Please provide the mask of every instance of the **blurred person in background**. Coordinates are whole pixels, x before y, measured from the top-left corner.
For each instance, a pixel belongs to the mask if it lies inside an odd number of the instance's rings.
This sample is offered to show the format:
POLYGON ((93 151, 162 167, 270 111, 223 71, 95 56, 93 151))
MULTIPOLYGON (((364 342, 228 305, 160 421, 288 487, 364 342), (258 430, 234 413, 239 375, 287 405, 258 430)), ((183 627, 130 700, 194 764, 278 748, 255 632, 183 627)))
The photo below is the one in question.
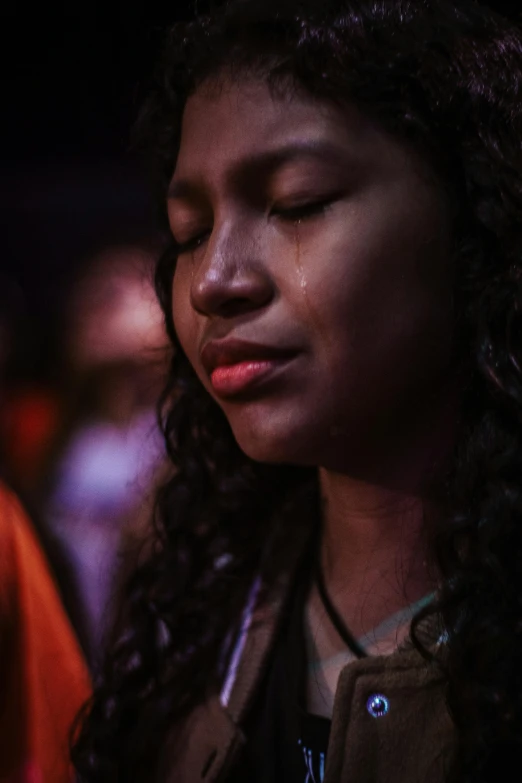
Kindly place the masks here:
MULTIPOLYGON (((35 529, 16 497, 0 481, 0 780, 4 783, 64 783, 72 779, 68 752, 71 726, 76 713, 90 692, 87 669, 78 643, 63 607, 51 567, 42 546, 40 531, 35 529)), ((0 412, 6 425, 6 371, 16 338, 17 294, 11 280, 1 280, 0 335, 0 412)))
POLYGON ((75 574, 63 546, 46 522, 43 511, 43 491, 52 460, 52 453, 67 414, 67 395, 62 389, 53 370, 51 358, 54 344, 46 334, 36 335, 39 319, 33 310, 22 288, 12 275, 0 274, 0 478, 20 499, 31 520, 31 524, 56 584, 60 599, 83 650, 88 650, 83 609, 79 600, 75 574), (43 353, 35 363, 35 356, 43 349, 43 353))
POLYGON ((73 285, 67 306, 64 325, 66 374, 69 378, 69 395, 72 414, 58 445, 50 474, 45 513, 48 526, 63 546, 75 574, 89 658, 93 663, 103 634, 125 553, 142 540, 150 515, 151 497, 161 449, 161 438, 156 425, 155 404, 162 381, 165 354, 162 316, 152 288, 153 254, 141 245, 107 247, 87 263, 73 285))
POLYGON ((59 399, 50 384, 34 377, 27 367, 31 362, 34 345, 34 332, 31 328, 28 303, 21 287, 11 275, 0 273, 0 372, 2 379, 0 387, 0 456, 2 472, 25 495, 32 496, 45 465, 47 454, 59 422, 59 399))
POLYGON ((0 780, 4 783, 64 783, 72 779, 69 761, 69 744, 72 724, 81 705, 89 695, 90 687, 87 669, 78 643, 62 605, 49 566, 32 525, 15 496, 0 484, 0 780))

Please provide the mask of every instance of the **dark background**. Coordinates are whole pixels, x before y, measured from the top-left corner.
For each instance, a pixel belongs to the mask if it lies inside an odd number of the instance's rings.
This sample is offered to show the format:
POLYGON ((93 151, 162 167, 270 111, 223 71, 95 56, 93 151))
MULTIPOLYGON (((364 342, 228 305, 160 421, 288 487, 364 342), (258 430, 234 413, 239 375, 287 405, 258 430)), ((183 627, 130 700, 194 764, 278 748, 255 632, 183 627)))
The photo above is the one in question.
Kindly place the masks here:
POLYGON ((16 373, 43 380, 52 372, 53 333, 59 326, 59 314, 69 283, 84 259, 105 243, 153 237, 155 230, 155 217, 143 166, 130 147, 130 131, 150 80, 166 26, 193 13, 192 3, 173 1, 167 11, 158 3, 83 3, 71 7, 49 4, 37 16, 24 4, 0 12, 0 61, 2 78, 0 138, 0 224, 2 243, 0 274, 0 303, 20 310, 20 328, 25 331, 24 351, 19 351, 16 373))

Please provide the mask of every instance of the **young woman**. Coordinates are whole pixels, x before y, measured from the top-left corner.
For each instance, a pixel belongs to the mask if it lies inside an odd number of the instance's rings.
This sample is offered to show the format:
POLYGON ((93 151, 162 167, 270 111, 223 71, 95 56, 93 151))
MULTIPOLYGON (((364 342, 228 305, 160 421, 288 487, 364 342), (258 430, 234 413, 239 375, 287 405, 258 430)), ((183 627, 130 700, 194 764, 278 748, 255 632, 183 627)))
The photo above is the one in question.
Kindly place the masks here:
POLYGON ((330 0, 242 0, 171 33, 158 89, 144 115, 157 157, 162 208, 172 239, 157 269, 158 290, 174 352, 169 388, 163 397, 162 418, 174 474, 157 499, 157 547, 129 584, 127 608, 73 754, 80 781, 226 781, 425 782, 497 780, 520 756, 522 743, 521 426, 522 398, 521 124, 522 36, 519 29, 475 2, 330 0))

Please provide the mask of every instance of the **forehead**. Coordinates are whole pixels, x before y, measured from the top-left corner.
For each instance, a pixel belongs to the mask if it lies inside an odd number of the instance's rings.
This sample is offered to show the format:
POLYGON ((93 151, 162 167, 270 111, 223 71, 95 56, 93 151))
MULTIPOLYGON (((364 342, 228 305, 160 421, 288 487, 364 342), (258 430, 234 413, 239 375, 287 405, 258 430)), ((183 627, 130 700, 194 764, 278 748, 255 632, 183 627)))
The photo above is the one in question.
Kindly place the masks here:
POLYGON ((181 142, 175 172, 175 178, 196 177, 200 171, 218 170, 257 153, 268 152, 296 141, 327 142, 331 144, 356 148, 368 145, 378 134, 370 128, 370 123, 353 107, 340 108, 324 101, 319 101, 290 89, 275 95, 263 81, 249 80, 234 82, 223 80, 219 84, 209 83, 202 85, 187 102, 183 116, 181 142))

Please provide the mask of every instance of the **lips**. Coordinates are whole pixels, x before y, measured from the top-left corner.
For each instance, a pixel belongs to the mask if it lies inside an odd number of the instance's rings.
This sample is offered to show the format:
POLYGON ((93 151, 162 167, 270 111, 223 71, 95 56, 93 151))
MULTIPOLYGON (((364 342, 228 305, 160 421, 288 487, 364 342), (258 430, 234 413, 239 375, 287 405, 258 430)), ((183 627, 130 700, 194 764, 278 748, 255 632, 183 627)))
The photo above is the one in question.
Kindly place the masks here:
POLYGON ((221 396, 227 397, 242 393, 274 373, 279 368, 295 356, 296 351, 284 348, 253 343, 235 339, 213 340, 206 344, 201 353, 202 364, 209 375, 214 391, 221 396))

